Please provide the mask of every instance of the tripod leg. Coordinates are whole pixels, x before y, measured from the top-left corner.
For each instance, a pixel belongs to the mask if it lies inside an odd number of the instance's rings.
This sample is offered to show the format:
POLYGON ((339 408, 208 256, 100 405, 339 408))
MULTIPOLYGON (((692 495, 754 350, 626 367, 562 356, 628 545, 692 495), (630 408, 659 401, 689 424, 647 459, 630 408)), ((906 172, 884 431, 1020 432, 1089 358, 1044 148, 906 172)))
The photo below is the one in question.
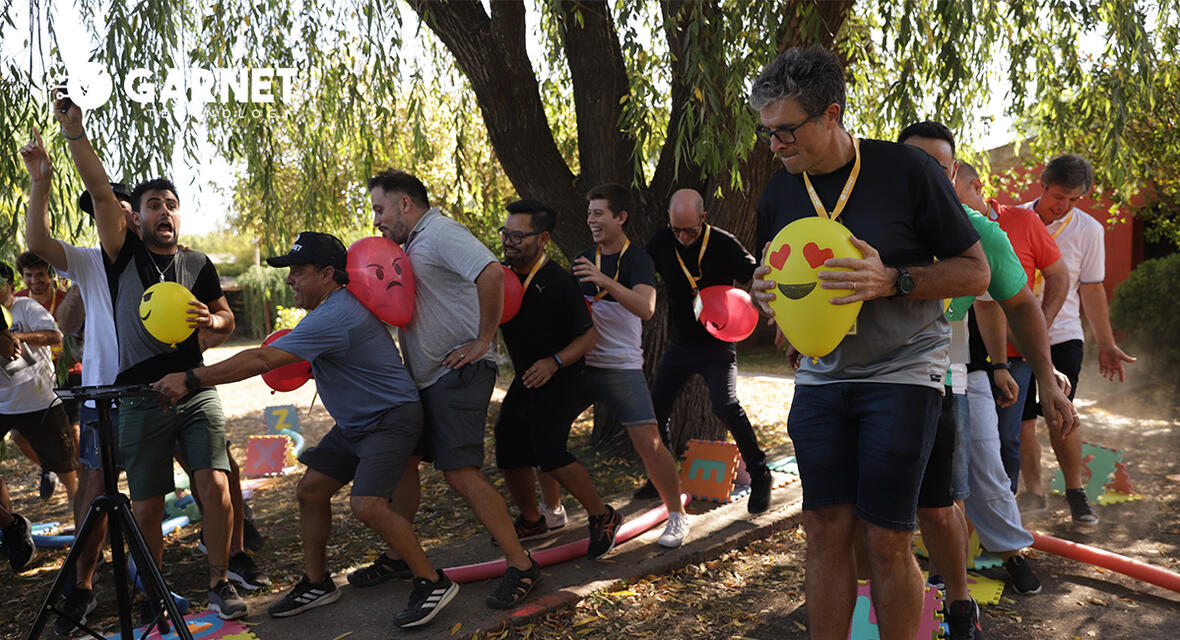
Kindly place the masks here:
POLYGON ((71 575, 85 543, 94 532, 95 521, 99 516, 98 511, 102 509, 97 500, 91 506, 80 529, 76 534, 75 541, 70 550, 49 591, 27 636, 27 640, 33 640, 39 637, 45 626, 49 621, 49 614, 63 615, 56 607, 58 599, 65 587, 67 578, 71 575))
POLYGON ((130 505, 125 505, 118 513, 120 524, 124 529, 123 533, 127 536, 128 547, 135 562, 146 593, 153 603, 157 617, 161 612, 161 604, 171 620, 174 632, 180 640, 192 640, 192 636, 165 580, 151 555, 149 548, 131 512, 130 505))
POLYGON ((133 640, 133 626, 131 620, 131 585, 128 573, 127 560, 124 542, 123 527, 124 515, 130 513, 130 506, 124 497, 121 504, 116 504, 108 518, 108 522, 117 605, 119 613, 120 635, 123 640, 133 640))

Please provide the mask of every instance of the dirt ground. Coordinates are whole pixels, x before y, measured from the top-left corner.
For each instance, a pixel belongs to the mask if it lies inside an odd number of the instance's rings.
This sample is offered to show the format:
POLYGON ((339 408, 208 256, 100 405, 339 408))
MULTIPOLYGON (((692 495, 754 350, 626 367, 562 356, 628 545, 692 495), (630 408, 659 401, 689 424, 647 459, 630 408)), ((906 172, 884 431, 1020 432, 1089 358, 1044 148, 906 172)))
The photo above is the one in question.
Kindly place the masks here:
MULTIPOLYGON (((803 533, 799 529, 786 531, 703 563, 616 586, 524 626, 489 634, 493 638, 805 638, 808 621, 803 595, 803 533)), ((1180 571, 1180 410, 1171 389, 1157 388, 1145 375, 1118 386, 1098 379, 1084 372, 1079 400, 1086 440, 1122 449, 1124 462, 1142 500, 1097 508, 1103 524, 1092 532, 1077 532, 1069 523, 1063 498, 1050 497, 1050 516, 1033 525, 1045 533, 1110 550, 1171 571, 1180 571)), ((1118 638, 1175 639, 1180 621, 1180 595, 1110 572, 1033 550, 1029 557, 1045 586, 1042 594, 1022 597, 1007 591, 1000 604, 985 607, 984 624, 989 638, 1118 638)), ((268 544, 254 556, 282 591, 290 587, 300 576, 294 476, 281 476, 255 492, 251 503, 268 544)), ((220 388, 235 456, 244 461, 246 437, 266 432, 262 411, 267 405, 292 404, 298 408, 304 434, 312 443, 332 425, 318 400, 312 409, 313 386, 274 396, 258 378, 220 388)), ((0 585, 0 640, 22 637, 64 557, 64 550, 41 553, 31 570, 13 578, 5 567, 0 585)), ((424 547, 486 535, 434 471, 424 469, 422 510, 417 524, 424 547)), ((790 397, 787 380, 746 376, 739 381, 739 394, 766 445, 790 451, 784 423, 790 397)), ((188 526, 169 537, 165 555, 166 575, 175 590, 204 606, 205 557, 196 551, 198 527, 188 526)), ((642 481, 642 468, 636 461, 595 455, 589 449, 589 412, 572 432, 571 449, 587 465, 604 495, 627 494, 642 481)), ((25 460, 12 456, 0 461, 0 472, 8 483, 16 509, 36 522, 69 521, 68 506, 61 490, 46 504, 36 499, 36 472, 25 460)), ((335 531, 329 550, 329 568, 337 574, 368 562, 378 550, 375 537, 349 515, 344 493, 334 501, 335 531)), ((92 620, 110 626, 115 611, 109 566, 99 574, 99 608, 92 620)), ((489 431, 487 475, 503 490, 500 474, 493 472, 489 431)), ((1044 436, 1046 482, 1055 468, 1044 436)), ((237 349, 224 347, 209 355, 212 361, 227 356, 237 349)), ((495 419, 503 387, 495 393, 489 424, 495 419)), ((983 572, 999 580, 1005 577, 1001 569, 983 572)))

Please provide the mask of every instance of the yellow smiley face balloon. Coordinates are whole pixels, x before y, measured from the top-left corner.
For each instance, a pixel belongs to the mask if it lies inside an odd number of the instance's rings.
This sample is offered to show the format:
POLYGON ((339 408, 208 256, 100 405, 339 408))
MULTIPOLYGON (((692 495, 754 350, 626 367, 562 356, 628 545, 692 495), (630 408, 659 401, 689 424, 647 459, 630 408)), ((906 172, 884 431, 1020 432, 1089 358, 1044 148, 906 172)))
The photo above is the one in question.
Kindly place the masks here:
POLYGON ((142 296, 139 308, 140 318, 148 332, 158 340, 173 346, 187 339, 194 330, 187 322, 189 302, 196 299, 184 286, 174 282, 163 282, 154 285, 147 289, 142 296))
POLYGON ((841 305, 830 304, 830 299, 851 294, 851 289, 823 289, 817 277, 820 271, 848 270, 825 267, 824 261, 831 258, 863 258, 863 254, 849 242, 850 230, 837 222, 816 215, 791 222, 775 236, 764 259, 771 270, 766 279, 775 282, 775 299, 769 302, 777 324, 785 337, 801 354, 816 358, 827 355, 838 346, 853 325, 861 308, 862 302, 841 305))

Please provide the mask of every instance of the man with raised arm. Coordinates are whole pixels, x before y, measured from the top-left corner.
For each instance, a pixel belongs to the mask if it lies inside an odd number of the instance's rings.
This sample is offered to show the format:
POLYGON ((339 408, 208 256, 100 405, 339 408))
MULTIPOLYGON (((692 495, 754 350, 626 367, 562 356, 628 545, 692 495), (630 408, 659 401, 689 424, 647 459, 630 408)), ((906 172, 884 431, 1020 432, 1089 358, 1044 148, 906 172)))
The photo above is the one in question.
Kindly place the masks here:
MULTIPOLYGON (((96 224, 110 284, 118 344, 118 372, 115 384, 149 384, 165 373, 188 372, 203 364, 201 340, 211 346, 222 343, 234 330, 234 317, 223 294, 214 264, 201 252, 180 250, 178 244, 182 210, 176 188, 168 179, 158 178, 139 183, 131 192, 132 221, 140 228, 137 235, 130 225, 83 127, 81 110, 65 98, 55 102, 55 113, 73 159, 94 206, 96 224), (195 295, 187 312, 192 335, 176 346, 159 341, 146 330, 139 314, 140 299, 150 286, 165 281, 179 283, 195 295)), ((225 619, 245 617, 248 608, 227 577, 232 522, 224 416, 216 389, 200 386, 191 388, 184 398, 164 411, 153 398, 131 398, 120 403, 119 446, 126 472, 133 512, 157 564, 162 563, 163 539, 160 527, 164 513, 164 496, 174 490, 171 459, 177 443, 196 479, 195 490, 203 505, 203 529, 209 556, 209 606, 225 619)))

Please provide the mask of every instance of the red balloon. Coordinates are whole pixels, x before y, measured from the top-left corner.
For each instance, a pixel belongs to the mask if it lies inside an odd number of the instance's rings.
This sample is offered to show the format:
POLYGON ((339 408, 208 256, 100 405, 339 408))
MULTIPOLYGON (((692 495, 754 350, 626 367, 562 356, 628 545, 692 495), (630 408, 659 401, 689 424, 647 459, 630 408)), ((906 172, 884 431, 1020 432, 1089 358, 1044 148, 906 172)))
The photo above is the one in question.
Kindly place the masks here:
POLYGON ((349 281, 347 288, 364 306, 385 323, 395 326, 403 326, 409 322, 412 316, 415 290, 411 261, 401 247, 391 240, 378 236, 372 236, 357 241, 348 249, 347 270, 349 281))
MULTIPOLYGON (((313 377, 311 366, 307 361, 301 361, 278 367, 262 374, 263 381, 275 391, 285 392, 294 390, 300 387, 313 377)), ((266 346, 290 332, 290 329, 281 329, 272 333, 264 339, 262 345, 266 346)))
POLYGON ((514 271, 508 266, 502 265, 504 270, 504 303, 500 323, 501 325, 511 320, 519 311, 522 305, 523 291, 522 285, 514 271))
POLYGON ((758 314, 748 293, 742 289, 725 285, 715 285, 700 290, 699 295, 700 310, 697 318, 709 333, 720 340, 728 342, 739 342, 753 333, 758 321, 758 314))

